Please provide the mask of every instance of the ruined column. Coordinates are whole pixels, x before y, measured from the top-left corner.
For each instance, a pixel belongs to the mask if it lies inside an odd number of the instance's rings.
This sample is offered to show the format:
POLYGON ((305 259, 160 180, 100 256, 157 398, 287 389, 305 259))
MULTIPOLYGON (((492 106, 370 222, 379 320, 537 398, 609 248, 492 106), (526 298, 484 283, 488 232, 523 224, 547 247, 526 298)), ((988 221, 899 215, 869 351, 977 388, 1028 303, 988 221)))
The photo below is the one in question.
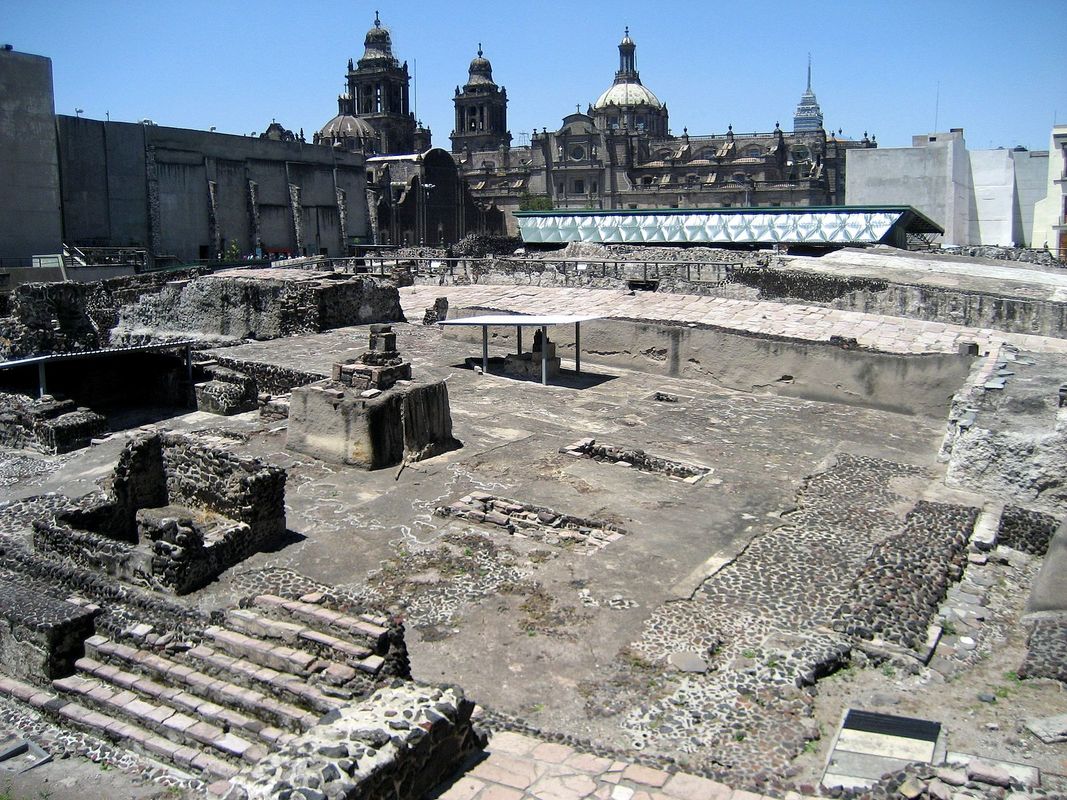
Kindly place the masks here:
POLYGON ((346 192, 341 188, 335 185, 335 192, 339 223, 340 251, 341 255, 348 255, 347 214, 346 192))
POLYGON ((289 183, 288 185, 290 202, 290 207, 293 223, 294 238, 296 255, 303 255, 304 239, 301 202, 301 189, 297 184, 289 183))
POLYGON ((218 208, 217 185, 216 181, 208 180, 208 192, 209 204, 208 215, 209 233, 213 246, 214 252, 217 258, 221 258, 222 254, 221 232, 218 223, 218 208))
POLYGON ((253 251, 258 254, 262 254, 262 243, 260 213, 258 202, 258 184, 252 180, 248 180, 248 202, 249 224, 250 235, 253 251))
POLYGON ((146 146, 145 157, 147 210, 149 249, 153 258, 160 254, 162 248, 161 241, 160 198, 158 168, 155 156, 155 147, 146 146))

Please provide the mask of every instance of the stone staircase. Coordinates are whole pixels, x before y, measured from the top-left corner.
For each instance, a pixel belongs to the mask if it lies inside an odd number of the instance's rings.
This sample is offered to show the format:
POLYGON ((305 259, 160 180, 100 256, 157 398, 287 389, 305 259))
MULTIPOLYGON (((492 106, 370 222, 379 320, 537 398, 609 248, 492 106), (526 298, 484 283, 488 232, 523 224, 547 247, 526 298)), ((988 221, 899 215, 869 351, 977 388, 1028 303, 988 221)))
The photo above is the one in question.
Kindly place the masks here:
POLYGON ((406 676, 406 658, 401 647, 395 647, 387 619, 371 615, 352 615, 326 607, 321 592, 293 600, 270 594, 256 596, 242 608, 228 610, 220 622, 205 628, 194 646, 160 648, 150 645, 143 629, 134 637, 91 636, 85 640, 85 655, 75 662, 76 672, 41 688, 12 678, 0 677, 0 694, 20 701, 67 724, 162 760, 182 770, 198 773, 208 782, 227 779, 304 734, 325 715, 372 693, 386 676, 406 676))

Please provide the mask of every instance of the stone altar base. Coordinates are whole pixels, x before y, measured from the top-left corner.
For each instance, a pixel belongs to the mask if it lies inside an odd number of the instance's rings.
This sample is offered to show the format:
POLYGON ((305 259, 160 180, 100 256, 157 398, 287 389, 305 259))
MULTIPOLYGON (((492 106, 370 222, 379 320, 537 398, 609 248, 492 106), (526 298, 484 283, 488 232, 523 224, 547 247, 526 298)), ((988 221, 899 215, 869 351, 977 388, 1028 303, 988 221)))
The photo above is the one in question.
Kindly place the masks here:
MULTIPOLYGON (((542 361, 539 353, 524 353, 520 354, 509 354, 505 357, 504 370, 506 374, 532 378, 540 380, 542 376, 542 361)), ((547 377, 552 378, 559 375, 561 368, 561 359, 557 357, 550 357, 547 362, 547 377)))
POLYGON ((328 462, 377 469, 409 461, 423 460, 461 445, 453 436, 446 383, 412 384, 404 381, 384 392, 373 390, 360 392, 337 381, 325 380, 294 389, 291 395, 287 448, 328 462))

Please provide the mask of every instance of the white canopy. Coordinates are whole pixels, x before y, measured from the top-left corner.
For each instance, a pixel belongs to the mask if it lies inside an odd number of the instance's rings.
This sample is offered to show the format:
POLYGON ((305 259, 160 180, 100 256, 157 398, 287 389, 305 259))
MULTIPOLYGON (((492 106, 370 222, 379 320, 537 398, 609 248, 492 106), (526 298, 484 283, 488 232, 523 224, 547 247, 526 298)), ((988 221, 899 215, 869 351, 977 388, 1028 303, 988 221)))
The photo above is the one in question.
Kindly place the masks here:
POLYGON ((443 325, 491 326, 495 325, 529 327, 537 327, 584 322, 603 318, 598 315, 532 315, 510 314, 492 314, 440 321, 436 324, 443 325))

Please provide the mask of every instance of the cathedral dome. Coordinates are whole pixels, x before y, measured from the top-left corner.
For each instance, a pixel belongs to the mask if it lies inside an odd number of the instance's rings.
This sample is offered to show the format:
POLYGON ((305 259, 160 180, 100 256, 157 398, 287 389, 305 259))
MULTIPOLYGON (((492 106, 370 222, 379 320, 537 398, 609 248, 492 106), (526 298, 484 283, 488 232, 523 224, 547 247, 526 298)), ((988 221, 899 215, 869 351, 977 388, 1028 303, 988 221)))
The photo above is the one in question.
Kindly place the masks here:
POLYGON ((492 69, 491 62, 487 59, 483 57, 483 52, 480 45, 476 57, 470 62, 469 69, 469 78, 467 86, 488 85, 495 86, 492 76, 492 69))
POLYGON ((376 13, 374 25, 367 33, 365 39, 365 50, 361 62, 381 60, 394 60, 391 43, 391 36, 388 29, 382 27, 377 11, 376 13))
POLYGON ((653 92, 639 83, 616 83, 603 92, 592 107, 596 110, 602 110, 612 106, 647 106, 654 109, 661 109, 663 105, 653 92))
POLYGON ((371 125, 363 119, 347 114, 339 114, 329 121, 318 133, 316 140, 320 142, 327 140, 335 144, 339 142, 351 142, 358 148, 366 147, 371 148, 377 137, 377 133, 371 125))

